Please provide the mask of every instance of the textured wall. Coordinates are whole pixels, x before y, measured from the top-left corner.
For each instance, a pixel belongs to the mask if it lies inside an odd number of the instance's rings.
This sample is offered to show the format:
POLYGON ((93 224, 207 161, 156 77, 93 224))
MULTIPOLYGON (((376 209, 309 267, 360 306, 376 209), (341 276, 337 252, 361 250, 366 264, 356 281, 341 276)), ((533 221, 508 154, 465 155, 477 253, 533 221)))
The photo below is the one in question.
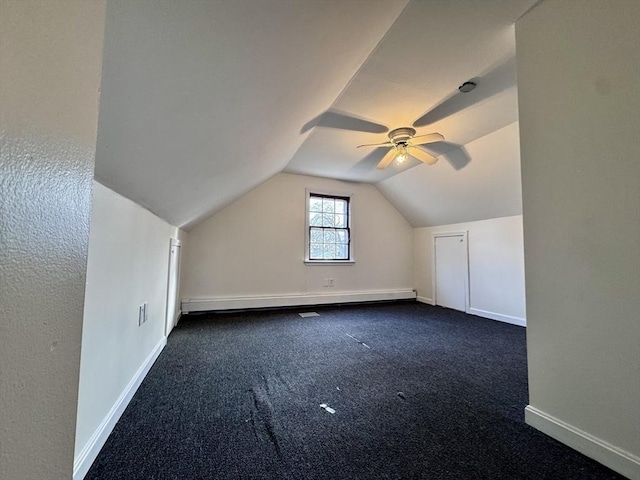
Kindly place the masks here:
POLYGON ((0 116, 1 153, 0 168, 0 269, 1 337, 0 360, 0 479, 70 479, 72 470, 85 276, 100 81, 104 16, 104 2, 2 0, 0 11, 0 116))
POLYGON ((76 439, 76 457, 80 454, 136 373, 164 336, 165 328, 170 238, 177 238, 178 230, 140 206, 98 183, 94 182, 84 315, 76 439), (138 325, 138 308, 144 302, 148 303, 148 320, 142 325, 138 325))

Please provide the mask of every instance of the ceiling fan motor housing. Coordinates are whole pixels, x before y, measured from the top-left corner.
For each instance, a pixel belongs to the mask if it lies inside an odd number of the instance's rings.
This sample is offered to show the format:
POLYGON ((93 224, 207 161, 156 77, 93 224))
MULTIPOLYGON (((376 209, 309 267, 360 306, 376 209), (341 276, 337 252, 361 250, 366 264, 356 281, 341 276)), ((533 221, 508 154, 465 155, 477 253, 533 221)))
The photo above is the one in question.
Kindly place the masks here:
POLYGON ((390 140, 396 144, 405 143, 416 134, 416 130, 412 128, 408 127, 402 127, 393 130, 389 132, 388 136, 390 140))

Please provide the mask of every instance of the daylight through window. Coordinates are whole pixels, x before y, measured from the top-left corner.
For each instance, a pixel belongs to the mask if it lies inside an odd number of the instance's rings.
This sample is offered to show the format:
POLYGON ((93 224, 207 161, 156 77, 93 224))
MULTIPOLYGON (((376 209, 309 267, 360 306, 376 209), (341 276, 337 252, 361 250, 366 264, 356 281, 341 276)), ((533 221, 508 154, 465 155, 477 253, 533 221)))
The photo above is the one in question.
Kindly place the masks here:
POLYGON ((316 194, 309 194, 308 213, 309 237, 309 260, 350 260, 349 198, 316 194))

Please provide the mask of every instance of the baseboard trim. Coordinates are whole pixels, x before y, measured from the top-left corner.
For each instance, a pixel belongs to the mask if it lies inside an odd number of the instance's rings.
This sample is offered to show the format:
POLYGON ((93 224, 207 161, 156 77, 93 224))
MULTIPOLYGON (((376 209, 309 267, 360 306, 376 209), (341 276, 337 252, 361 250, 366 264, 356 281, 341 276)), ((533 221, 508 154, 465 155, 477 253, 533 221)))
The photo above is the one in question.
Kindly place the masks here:
POLYGON ((167 342, 166 337, 163 337, 146 359, 137 371, 109 412, 95 431, 74 462, 73 480, 82 480, 95 460, 122 414, 131 400, 145 377, 163 349, 167 342))
POLYGON ((640 458, 631 453, 616 447, 594 436, 560 420, 528 404, 525 410, 525 422, 529 425, 585 455, 632 480, 640 480, 640 458))
POLYGON ((360 302, 394 300, 415 299, 417 293, 413 290, 390 290, 384 291, 341 292, 330 294, 299 294, 276 296, 236 297, 197 299, 185 299, 182 303, 182 314, 193 312, 226 310, 259 308, 303 306, 360 302))
POLYGON ((467 313, 474 315, 499 321, 515 325, 526 327, 526 319, 524 318, 501 314, 483 310, 470 307, 467 313))
POLYGON ((427 304, 434 306, 435 304, 434 300, 433 299, 421 296, 417 296, 416 299, 419 302, 427 304))

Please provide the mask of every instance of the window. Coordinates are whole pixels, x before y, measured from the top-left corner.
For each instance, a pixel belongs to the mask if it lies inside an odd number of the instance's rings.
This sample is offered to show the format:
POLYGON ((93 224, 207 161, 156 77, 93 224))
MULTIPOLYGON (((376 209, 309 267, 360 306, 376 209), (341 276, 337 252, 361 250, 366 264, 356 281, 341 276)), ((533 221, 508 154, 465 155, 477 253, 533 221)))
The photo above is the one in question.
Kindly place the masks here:
POLYGON ((339 196, 308 192, 307 199, 307 262, 348 262, 352 261, 352 256, 350 228, 350 196, 339 196))

